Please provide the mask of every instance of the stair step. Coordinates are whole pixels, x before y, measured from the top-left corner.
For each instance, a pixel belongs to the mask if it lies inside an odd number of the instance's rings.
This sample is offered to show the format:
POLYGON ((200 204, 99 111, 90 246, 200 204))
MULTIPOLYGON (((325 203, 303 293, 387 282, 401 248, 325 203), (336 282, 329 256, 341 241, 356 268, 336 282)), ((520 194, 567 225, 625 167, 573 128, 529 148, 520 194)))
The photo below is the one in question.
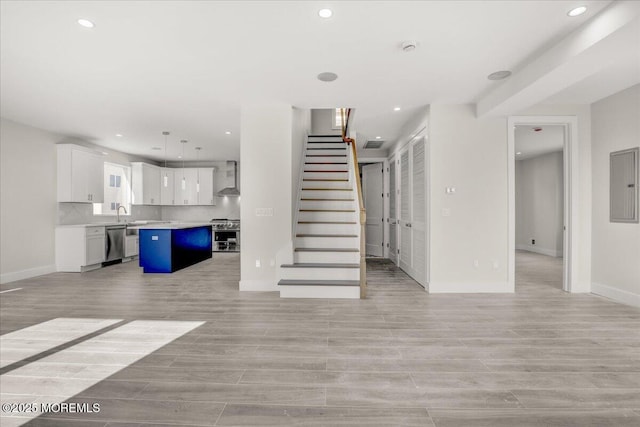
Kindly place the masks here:
POLYGON ((305 162, 305 164, 309 165, 313 164, 314 165, 337 165, 341 164, 343 165, 347 165, 347 162, 305 162))
POLYGON ((307 150, 346 150, 346 147, 307 147, 307 150))
POLYGON ((302 191, 353 191, 353 189, 349 188, 302 188, 302 191))
POLYGON ((298 221, 298 224, 342 224, 351 225, 355 225, 358 223, 355 221, 298 221))
POLYGON ((336 234, 296 234, 296 237, 316 237, 337 238, 357 238, 358 236, 354 234, 350 235, 336 234))
POLYGON ((349 171, 347 170, 304 170, 304 173, 346 173, 349 171))
POLYGON ((345 209, 341 210, 337 209, 299 209, 300 212, 356 212, 356 210, 354 209, 345 209))
POLYGON ((339 134, 335 134, 331 135, 322 134, 324 135, 308 135, 308 138, 316 138, 320 137, 331 138, 341 138, 342 140, 342 136, 339 134))
POLYGON ((299 252, 359 252, 359 249, 355 248, 295 248, 294 251, 299 252))
POLYGON ((308 141, 309 144, 320 143, 338 144, 345 144, 344 141, 336 141, 320 140, 316 140, 314 141, 308 141))
POLYGON ((336 182, 334 181, 343 182, 348 182, 348 179, 335 179, 317 178, 303 178, 303 181, 318 181, 323 182, 321 181, 328 182, 336 182))
POLYGON ((280 266, 283 268, 350 268, 359 269, 361 265, 357 264, 351 264, 329 263, 297 263, 293 264, 284 264, 280 266))
POLYGON ((299 200, 304 201, 315 201, 342 202, 353 202, 354 200, 355 199, 333 198, 302 198, 299 200))
POLYGON ((354 280, 280 280, 277 285, 284 286, 355 286, 359 287, 361 282, 354 280))
POLYGON ((347 157, 347 155, 345 154, 308 154, 304 157, 347 157))

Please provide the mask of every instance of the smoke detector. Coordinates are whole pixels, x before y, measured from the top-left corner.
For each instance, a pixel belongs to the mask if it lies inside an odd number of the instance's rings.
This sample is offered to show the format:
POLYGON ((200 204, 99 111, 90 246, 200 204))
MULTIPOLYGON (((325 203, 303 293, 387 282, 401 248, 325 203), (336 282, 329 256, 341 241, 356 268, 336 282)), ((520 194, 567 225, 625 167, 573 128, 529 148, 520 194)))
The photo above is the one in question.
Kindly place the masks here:
POLYGON ((417 46, 417 42, 415 41, 404 41, 403 43, 402 41, 401 47, 404 52, 410 52, 416 49, 417 46))

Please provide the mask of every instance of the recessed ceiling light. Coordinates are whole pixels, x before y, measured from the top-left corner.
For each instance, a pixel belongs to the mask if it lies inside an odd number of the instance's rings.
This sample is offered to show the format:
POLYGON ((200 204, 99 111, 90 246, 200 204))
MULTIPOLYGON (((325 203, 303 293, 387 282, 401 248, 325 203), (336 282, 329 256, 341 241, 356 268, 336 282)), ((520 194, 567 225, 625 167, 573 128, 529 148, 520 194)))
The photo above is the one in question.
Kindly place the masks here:
POLYGON ((399 107, 394 107, 393 111, 394 110, 395 111, 399 111, 402 109, 399 107))
POLYGON ((225 134, 227 135, 231 135, 232 132, 230 131, 226 131, 225 134))
POLYGON ((119 134, 114 135, 119 138, 123 137, 123 135, 118 133, 119 134))
POLYGON ((183 157, 180 155, 176 158, 180 159, 183 157))
POLYGON ((378 139, 381 139, 381 136, 377 136, 374 138, 378 139))
POLYGON ((150 149, 155 150, 157 151, 163 149, 160 147, 153 147, 150 149))
POLYGON ((94 28, 95 24, 93 22, 86 19, 78 19, 77 23, 82 26, 88 28, 94 28))
POLYGON ((571 17, 576 17, 586 12, 587 8, 586 6, 581 6, 573 9, 568 12, 567 15, 571 17))
POLYGON ((322 9, 318 11, 318 15, 323 18, 329 18, 331 17, 333 13, 331 9, 322 9))
POLYGON ((338 75, 332 72, 325 72, 318 74, 317 78, 321 81, 326 82, 330 82, 335 81, 338 77, 338 75))
POLYGON ((521 155, 522 153, 521 152, 517 152, 516 155, 521 155))
POLYGON ((501 70, 503 71, 498 71, 490 74, 486 77, 490 80, 502 80, 512 75, 511 71, 505 70, 501 70))

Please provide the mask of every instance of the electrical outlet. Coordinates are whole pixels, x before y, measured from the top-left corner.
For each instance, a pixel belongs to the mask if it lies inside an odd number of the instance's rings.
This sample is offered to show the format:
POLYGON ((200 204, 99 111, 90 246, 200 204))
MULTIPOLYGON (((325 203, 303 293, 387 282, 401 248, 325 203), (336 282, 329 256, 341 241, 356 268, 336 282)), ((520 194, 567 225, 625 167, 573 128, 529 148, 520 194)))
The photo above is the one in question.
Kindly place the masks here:
POLYGON ((257 259, 255 262, 255 264, 256 268, 260 268, 261 267, 261 263, 260 259, 257 259))
POLYGON ((478 260, 474 260, 473 264, 475 268, 479 268, 479 262, 478 260))
POLYGON ((531 241, 532 245, 535 245, 535 239, 532 239, 531 241))
POLYGON ((493 268, 495 269, 499 269, 499 262, 497 261, 493 261, 493 268))

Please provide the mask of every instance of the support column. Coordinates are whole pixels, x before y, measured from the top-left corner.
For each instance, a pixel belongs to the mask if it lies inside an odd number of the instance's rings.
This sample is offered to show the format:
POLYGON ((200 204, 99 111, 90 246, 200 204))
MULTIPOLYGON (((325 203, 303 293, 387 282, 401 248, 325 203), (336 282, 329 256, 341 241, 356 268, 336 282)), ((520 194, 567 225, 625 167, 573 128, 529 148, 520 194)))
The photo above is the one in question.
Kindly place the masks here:
POLYGON ((276 256, 279 251, 290 245, 292 238, 292 162, 292 107, 288 105, 255 105, 243 107, 241 113, 241 148, 240 152, 241 174, 241 279, 239 285, 240 291, 277 291, 276 264, 276 256))

